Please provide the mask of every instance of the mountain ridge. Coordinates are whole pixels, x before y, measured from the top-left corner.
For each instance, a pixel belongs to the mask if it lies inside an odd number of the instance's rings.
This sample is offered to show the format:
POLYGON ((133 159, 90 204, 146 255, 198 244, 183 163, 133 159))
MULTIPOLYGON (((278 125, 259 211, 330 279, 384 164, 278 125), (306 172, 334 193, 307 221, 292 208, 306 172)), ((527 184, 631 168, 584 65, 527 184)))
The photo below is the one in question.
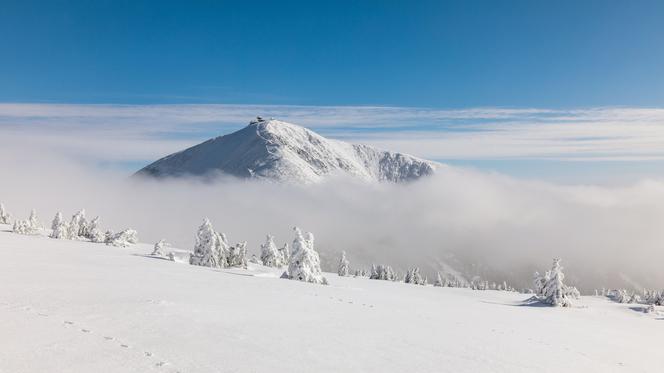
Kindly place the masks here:
POLYGON ((235 132, 213 138, 184 150, 171 154, 156 161, 138 171, 135 175, 157 177, 175 177, 189 175, 202 176, 215 172, 219 172, 237 177, 263 179, 280 182, 315 183, 335 174, 344 174, 368 181, 389 182, 399 182, 412 181, 434 173, 439 164, 402 153, 380 150, 366 145, 349 143, 326 138, 306 128, 293 124, 273 119, 266 120, 258 117, 247 126, 235 132))

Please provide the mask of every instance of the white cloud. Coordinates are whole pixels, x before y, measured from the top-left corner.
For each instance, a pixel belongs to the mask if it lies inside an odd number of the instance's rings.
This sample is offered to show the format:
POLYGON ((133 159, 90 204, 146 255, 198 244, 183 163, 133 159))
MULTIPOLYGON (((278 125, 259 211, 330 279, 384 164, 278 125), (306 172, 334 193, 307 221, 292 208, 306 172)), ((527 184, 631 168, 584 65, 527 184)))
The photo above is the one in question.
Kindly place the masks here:
POLYGON ((142 238, 151 241, 164 237, 183 247, 190 247, 196 225, 207 215, 234 240, 248 240, 254 251, 267 232, 276 233, 282 243, 290 238, 290 227, 295 223, 315 232, 324 258, 332 260, 340 250, 348 250, 356 264, 391 263, 403 269, 411 265, 427 266, 440 259, 467 273, 481 273, 494 279, 509 278, 527 287, 532 270, 546 268, 552 256, 563 256, 571 278, 585 288, 619 284, 618 274, 624 273, 648 286, 659 286, 664 279, 661 272, 664 208, 664 184, 653 180, 620 187, 566 187, 447 167, 437 177, 407 185, 368 185, 340 179, 307 188, 247 182, 230 182, 219 186, 184 181, 142 184, 126 180, 127 172, 102 171, 72 164, 71 159, 95 162, 149 160, 183 148, 214 134, 239 128, 257 113, 272 115, 317 129, 331 136, 370 143, 433 158, 539 158, 583 160, 612 159, 630 160, 657 159, 664 157, 664 109, 604 108, 571 111, 503 109, 435 110, 430 109, 342 107, 267 107, 235 105, 172 105, 157 106, 0 104, 0 159, 5 160, 0 187, 1 200, 21 218, 34 206, 46 220, 59 210, 70 213, 82 207, 101 215, 108 227, 120 229, 130 226, 140 229, 142 238))
POLYGON ((242 105, 87 105, 65 104, 0 104, 0 145, 11 146, 29 139, 66 155, 76 157, 92 157, 99 161, 114 161, 133 160, 146 162, 213 136, 227 133, 241 127, 257 114, 276 117, 317 130, 328 136, 405 152, 431 159, 513 159, 602 160, 625 160, 664 159, 664 109, 610 107, 567 110, 480 108, 456 110, 392 107, 337 107, 242 105))

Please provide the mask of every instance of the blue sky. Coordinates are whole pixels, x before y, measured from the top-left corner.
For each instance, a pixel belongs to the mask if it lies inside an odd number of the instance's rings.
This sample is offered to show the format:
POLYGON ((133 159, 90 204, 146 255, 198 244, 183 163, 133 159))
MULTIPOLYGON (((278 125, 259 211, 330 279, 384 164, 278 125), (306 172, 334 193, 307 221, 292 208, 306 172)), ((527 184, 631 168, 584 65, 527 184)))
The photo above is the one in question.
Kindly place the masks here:
POLYGON ((259 1, 3 1, 0 20, 0 133, 7 139, 34 139, 35 130, 47 133, 48 145, 75 155, 89 144, 102 150, 97 163, 134 168, 181 147, 239 128, 256 114, 271 115, 313 128, 326 136, 368 143, 458 165, 495 170, 513 175, 577 182, 664 175, 664 113, 658 109, 664 106, 664 1, 641 1, 259 1), (118 144, 130 147, 118 158, 118 144), (89 136, 72 142, 72 133, 89 136), (57 137, 62 128, 71 129, 67 136, 57 137))
POLYGON ((492 106, 564 108, 614 105, 659 106, 664 99, 664 47, 664 3, 660 1, 300 1, 51 1, 7 0, 0 14, 0 44, 4 52, 0 61, 0 100, 5 102, 148 103, 234 103, 320 105, 379 105, 447 108, 492 106))

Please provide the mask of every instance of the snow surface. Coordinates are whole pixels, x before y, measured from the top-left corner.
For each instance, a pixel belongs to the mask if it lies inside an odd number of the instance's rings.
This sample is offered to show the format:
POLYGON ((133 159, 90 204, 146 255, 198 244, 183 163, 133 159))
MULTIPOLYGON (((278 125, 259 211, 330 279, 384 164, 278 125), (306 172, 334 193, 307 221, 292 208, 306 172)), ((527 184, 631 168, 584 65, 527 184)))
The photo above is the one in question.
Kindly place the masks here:
POLYGON ((157 177, 190 175, 205 175, 215 171, 243 178, 254 178, 293 183, 312 183, 319 182, 328 176, 337 174, 348 175, 369 181, 385 181, 398 182, 414 180, 420 177, 433 174, 438 164, 400 153, 379 150, 365 145, 357 145, 325 138, 303 127, 277 120, 262 120, 253 122, 243 129, 230 134, 212 139, 180 152, 169 155, 143 168, 137 174, 157 177))
MULTIPOLYGON (((422 286, 325 274, 331 284, 326 286, 279 279, 280 270, 249 263, 249 269, 218 270, 149 257, 153 244, 138 244, 127 249, 80 241, 51 239, 44 236, 24 236, 8 232, 10 226, 0 226, 0 373, 33 372, 384 372, 661 372, 660 352, 664 323, 662 306, 653 315, 638 311, 641 306, 615 303, 600 297, 583 297, 577 307, 570 309, 521 305, 528 295, 506 292, 422 286)), ((186 260, 186 250, 177 251, 178 260, 186 260)))

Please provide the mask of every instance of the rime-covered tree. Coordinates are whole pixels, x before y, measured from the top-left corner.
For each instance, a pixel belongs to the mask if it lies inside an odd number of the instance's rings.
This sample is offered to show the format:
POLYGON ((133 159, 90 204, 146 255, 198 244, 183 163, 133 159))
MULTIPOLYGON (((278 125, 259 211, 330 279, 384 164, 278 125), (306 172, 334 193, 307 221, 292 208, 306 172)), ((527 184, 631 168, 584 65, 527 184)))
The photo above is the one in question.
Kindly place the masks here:
POLYGON ((110 240, 106 242, 106 244, 118 247, 127 247, 134 244, 138 243, 138 234, 136 230, 130 229, 126 229, 112 236, 110 240))
POLYGON ((276 246, 274 242, 274 236, 268 234, 266 237, 266 242, 263 244, 261 244, 261 260, 263 265, 270 267, 280 267, 284 264, 282 261, 282 256, 276 246))
POLYGON ((35 209, 32 209, 28 220, 31 227, 32 227, 35 229, 41 229, 42 227, 42 225, 38 219, 37 214, 35 209))
POLYGON ((32 209, 29 218, 26 220, 16 220, 13 226, 13 230, 15 233, 27 235, 37 235, 42 226, 37 217, 36 210, 32 209))
POLYGON ((371 279, 382 280, 393 281, 397 281, 397 276, 395 272, 391 266, 387 265, 373 264, 371 270, 369 277, 371 279))
POLYGON ((52 231, 50 235, 51 238, 60 239, 69 239, 69 225, 63 218, 62 214, 59 212, 57 212, 52 222, 51 227, 52 231))
POLYGON ((1 202, 0 205, 0 224, 11 224, 11 215, 6 211, 5 207, 1 202))
POLYGON ((285 243, 283 247, 279 249, 279 251, 283 265, 288 265, 288 264, 290 260, 290 248, 288 243, 285 243))
POLYGON ((100 228, 100 218, 97 216, 91 221, 85 225, 84 236, 86 238, 93 242, 99 243, 104 242, 104 234, 100 228))
POLYGON ((347 260, 345 251, 342 251, 338 266, 338 275, 344 277, 345 277, 349 275, 349 261, 347 260))
POLYGON ((327 280, 323 277, 320 265, 320 259, 318 254, 314 248, 314 237, 312 233, 307 233, 306 238, 298 227, 293 228, 296 236, 292 246, 292 251, 289 265, 287 270, 281 277, 296 280, 313 283, 327 284, 327 280))
POLYGON ((420 274, 420 270, 417 266, 408 270, 404 279, 405 284, 406 283, 422 285, 424 284, 424 280, 420 274))
POLYGON ((57 212, 52 222, 51 227, 52 230, 56 230, 64 221, 63 216, 61 212, 57 212))
POLYGON ((247 259, 246 257, 247 251, 246 247, 248 242, 244 241, 228 248, 228 254, 226 257, 227 261, 224 266, 229 267, 236 267, 247 268, 247 259))
POLYGON ((543 275, 536 271, 533 277, 533 282, 535 294, 542 297, 544 289, 548 281, 550 276, 550 272, 548 271, 543 275))
POLYGON ((223 267, 226 260, 226 253, 221 252, 226 249, 223 247, 222 238, 213 228, 211 223, 207 217, 199 228, 196 237, 196 242, 193 253, 190 258, 190 264, 195 265, 211 267, 223 267))
POLYGON ((160 239, 159 241, 154 244, 153 250, 151 254, 153 256, 164 257, 165 255, 164 248, 169 245, 168 244, 165 239, 160 239))
POLYGON ((560 264, 560 259, 554 259, 553 262, 552 268, 548 273, 548 277, 542 290, 541 297, 542 301, 553 306, 568 307, 572 307, 572 299, 576 299, 580 296, 578 290, 574 287, 568 286, 563 283, 564 277, 563 268, 560 264))
POLYGON ((87 221, 85 217, 85 210, 83 209, 73 215, 69 224, 69 233, 68 235, 70 239, 79 239, 84 237, 85 232, 87 229, 87 221))

